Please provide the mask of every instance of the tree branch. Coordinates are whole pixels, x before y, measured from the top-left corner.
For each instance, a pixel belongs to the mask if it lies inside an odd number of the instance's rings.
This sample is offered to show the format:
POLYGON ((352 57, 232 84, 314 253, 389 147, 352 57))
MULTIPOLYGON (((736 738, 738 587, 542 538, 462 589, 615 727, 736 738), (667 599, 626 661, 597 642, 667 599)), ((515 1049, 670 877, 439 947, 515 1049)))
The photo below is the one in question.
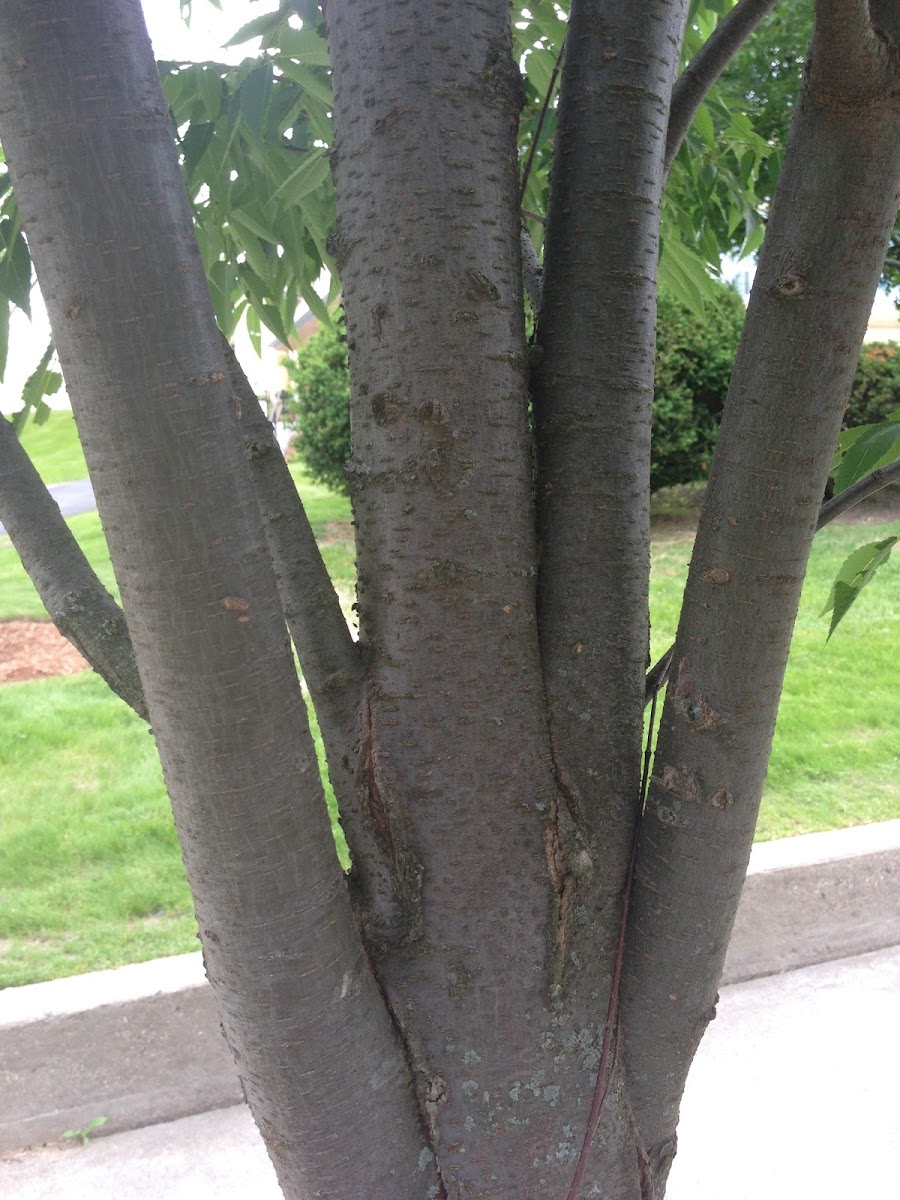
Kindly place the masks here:
POLYGON ((673 88, 671 113, 668 126, 665 157, 665 169, 668 173, 702 102, 731 60, 759 24, 777 4, 779 0, 739 0, 735 7, 719 21, 711 35, 680 75, 673 88))
POLYGON ((816 527, 817 531, 852 507, 900 478, 900 460, 877 469, 866 475, 824 504, 820 510, 816 527))
POLYGON ((244 437, 251 476, 261 513, 283 611, 319 721, 331 780, 353 864, 354 880, 371 915, 371 922, 383 931, 396 925, 398 900, 395 865, 383 838, 378 836, 368 809, 363 805, 359 762, 368 754, 365 739, 367 723, 363 705, 366 672, 363 654, 352 638, 300 498, 269 423, 229 343, 223 338, 225 355, 240 408, 239 418, 244 437))
POLYGON ((232 387, 239 404, 239 418, 245 441, 248 462, 267 536, 284 614, 319 718, 327 724, 357 708, 364 673, 361 654, 352 637, 301 500, 270 425, 230 345, 223 338, 223 348, 231 375, 232 387))
POLYGON ((598 915, 587 922, 599 928, 610 906, 618 905, 628 860, 640 779, 641 721, 647 648, 650 428, 654 371, 656 275, 665 132, 687 8, 658 0, 642 6, 585 0, 572 5, 558 111, 544 258, 544 284, 533 383, 538 473, 537 500, 541 558, 538 589, 539 629, 557 775, 575 817, 588 832, 595 873, 577 902, 598 915), (634 129, 647 131, 636 144, 634 129))
POLYGON ((123 612, 94 572, 8 420, 0 417, 0 518, 25 568, 54 623, 112 689, 145 721, 149 717, 123 612))
POLYGON ((837 104, 843 108, 881 99, 889 92, 896 75, 896 59, 888 43, 896 45, 898 21, 895 3, 874 5, 868 0, 816 0, 815 19, 810 47, 811 70, 809 92, 810 98, 829 106, 837 104), (882 19, 879 33, 874 27, 876 12, 882 19))
MULTIPOLYGON (((900 478, 900 459, 868 474, 822 505, 816 524, 816 532, 854 506, 900 478)), ((671 663, 675 648, 673 644, 660 658, 647 674, 645 685, 645 707, 668 681, 671 663)))
POLYGON ((622 1018, 628 1094, 655 1188, 662 1192, 674 1152, 679 1103, 688 1068, 713 1007, 752 843, 796 613, 827 476, 894 219, 900 176, 900 66, 871 33, 866 4, 825 0, 818 6, 826 27, 813 35, 813 47, 773 205, 729 392, 693 553, 640 840, 623 981, 622 1018))

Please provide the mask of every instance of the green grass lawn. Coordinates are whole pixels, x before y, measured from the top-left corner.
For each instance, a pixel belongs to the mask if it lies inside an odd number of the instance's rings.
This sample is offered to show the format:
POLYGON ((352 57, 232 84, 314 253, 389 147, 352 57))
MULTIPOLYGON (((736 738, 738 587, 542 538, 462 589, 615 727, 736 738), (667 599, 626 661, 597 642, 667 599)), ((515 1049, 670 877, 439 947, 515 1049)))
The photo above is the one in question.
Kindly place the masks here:
MULTIPOLYGON (((186 882, 153 742, 140 721, 92 674, 0 686, 0 987, 196 949, 197 943, 186 882)), ((894 654, 900 616, 900 561, 891 562, 876 578, 826 646, 827 623, 818 617, 839 564, 853 547, 896 531, 896 526, 856 524, 830 527, 818 535, 803 597, 758 833, 760 839, 888 819, 900 815, 900 753, 895 732, 900 724, 900 700, 894 654)), ((353 596, 353 554, 348 502, 292 469, 341 596, 348 605, 353 596)), ((691 534, 663 527, 654 539, 652 593, 654 653, 661 653, 672 639, 691 546, 691 534)), ((6 538, 0 539, 0 618, 45 615, 6 538)), ((71 519, 70 525, 107 585, 114 583, 97 516, 88 514, 71 519)))
MULTIPOLYGON (((900 746, 896 734, 900 719, 896 647, 900 626, 900 559, 895 557, 876 576, 826 645, 827 623, 820 615, 835 575, 844 558, 856 547, 897 532, 897 525, 855 524, 830 525, 816 536, 798 616, 756 837, 758 841, 900 817, 900 746)), ((654 539, 651 590, 654 658, 671 643, 693 536, 680 532, 654 539)))
POLYGON ((51 484, 74 481, 86 478, 88 474, 83 454, 71 413, 63 411, 53 411, 44 424, 39 426, 30 420, 22 434, 22 443, 37 466, 45 483, 51 484))

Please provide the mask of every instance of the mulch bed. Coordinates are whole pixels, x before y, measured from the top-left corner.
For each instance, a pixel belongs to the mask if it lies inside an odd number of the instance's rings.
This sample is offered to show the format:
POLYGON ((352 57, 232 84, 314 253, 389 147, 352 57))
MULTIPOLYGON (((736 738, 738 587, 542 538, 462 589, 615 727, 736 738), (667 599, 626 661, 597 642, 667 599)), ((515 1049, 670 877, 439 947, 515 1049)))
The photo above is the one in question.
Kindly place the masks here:
POLYGON ((89 665, 79 652, 62 636, 51 621, 22 620, 0 621, 0 684, 28 681, 32 679, 74 674, 89 669, 89 665))

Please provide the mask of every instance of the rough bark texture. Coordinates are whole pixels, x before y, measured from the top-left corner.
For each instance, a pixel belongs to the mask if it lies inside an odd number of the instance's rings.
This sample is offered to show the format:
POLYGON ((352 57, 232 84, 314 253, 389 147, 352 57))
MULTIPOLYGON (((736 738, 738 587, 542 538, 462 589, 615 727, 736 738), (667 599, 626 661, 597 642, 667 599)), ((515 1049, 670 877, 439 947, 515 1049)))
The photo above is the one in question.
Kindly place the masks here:
POLYGON ((694 550, 640 844, 624 989, 625 1059, 632 1107, 656 1191, 661 1196, 674 1148, 679 1101, 690 1062, 715 1005, 716 988, 748 860, 796 610, 831 458, 900 197, 900 114, 897 43, 870 30, 866 5, 820 3, 808 74, 801 96, 756 278, 694 550))
POLYGON ((168 115, 138 3, 15 2, 0 3, 0 129, 114 562, 193 891, 207 968, 246 1091, 288 1197, 388 1195, 420 1200, 430 1174, 418 1158, 426 1143, 410 1093, 407 1067, 358 938, 332 841, 312 745, 259 518, 245 466, 243 444, 174 150, 168 115))
MULTIPOLYGON (((536 557, 525 369, 515 134, 521 95, 504 0, 466 4, 331 0, 327 9, 335 88, 336 149, 333 156, 340 220, 332 245, 341 270, 351 366, 353 458, 349 470, 356 517, 361 640, 371 657, 370 717, 360 776, 373 823, 394 857, 394 888, 388 903, 363 879, 363 907, 377 968, 407 1040, 444 1187, 450 1197, 511 1196, 529 1200, 566 1193, 587 1119, 611 964, 597 960, 598 938, 578 900, 578 880, 591 872, 589 855, 555 787, 549 751, 535 616, 536 557)), ((611 1197, 637 1197, 637 1172, 618 1104, 588 1179, 611 1197)))
POLYGON ((650 417, 653 391, 659 216, 669 98, 678 62, 686 6, 664 0, 641 6, 586 0, 572 5, 560 99, 547 233, 543 301, 538 331, 534 398, 538 437, 538 506, 541 543, 539 617, 544 676, 550 708, 554 763, 568 816, 586 839, 595 874, 583 890, 591 926, 604 930, 607 957, 611 962, 619 908, 638 809, 644 688, 648 643, 650 417))
POLYGON ((0 417, 0 518, 42 601, 55 624, 116 693, 146 720, 148 713, 124 615, 93 570, 20 442, 11 423, 0 417))
POLYGON ((0 0, 0 127, 117 573, 194 893, 208 969, 251 1104, 290 1200, 661 1200, 686 1071, 710 1012, 750 846, 799 590, 844 401, 897 204, 900 179, 897 18, 887 0, 821 0, 811 66, 771 220, 698 536, 639 851, 625 954, 621 1029, 604 1029, 637 813, 647 642, 647 511, 657 229, 669 100, 686 3, 575 2, 560 111, 536 393, 540 503, 534 506, 515 135, 521 95, 505 0, 328 0, 337 142, 332 152, 340 218, 330 245, 342 274, 352 378, 352 485, 359 554, 360 647, 353 645, 259 413, 228 365, 210 310, 165 108, 136 0, 0 0), (281 608, 286 611, 340 772, 339 791, 355 855, 349 893, 336 860, 281 608), (572 1183, 593 1103, 609 1090, 582 1180, 572 1183), (608 1079, 597 1071, 604 1033, 611 1053, 608 1079))

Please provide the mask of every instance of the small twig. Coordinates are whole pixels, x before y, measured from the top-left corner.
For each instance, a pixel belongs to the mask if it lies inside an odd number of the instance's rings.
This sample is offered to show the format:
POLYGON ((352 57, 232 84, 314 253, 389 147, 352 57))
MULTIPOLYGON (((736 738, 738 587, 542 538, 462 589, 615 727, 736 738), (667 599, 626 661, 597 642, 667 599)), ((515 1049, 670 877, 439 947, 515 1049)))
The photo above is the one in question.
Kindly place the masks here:
POLYGON ((664 170, 668 172, 703 100, 734 56, 761 21, 775 6, 778 0, 739 0, 735 7, 717 24, 713 32, 679 77, 673 88, 664 162, 664 170))
POLYGON ((816 527, 817 531, 848 509, 896 480, 900 479, 900 460, 875 470, 855 482, 823 505, 820 510, 816 527))
POLYGON ((645 705, 654 700, 661 689, 666 684, 674 651, 673 644, 660 658, 647 674, 645 682, 645 705))
POLYGON ((528 220, 544 225, 546 222, 546 218, 523 208, 521 208, 520 211, 522 217, 528 220))
POLYGON ((627 925, 634 880, 638 847, 646 801, 656 717, 658 688, 653 694, 645 748, 638 812, 628 867, 604 1032, 598 1069, 587 1126, 575 1173, 565 1200, 577 1200, 586 1169, 590 1149, 599 1124, 612 1081, 613 1071, 609 1069, 610 1050, 615 1037, 615 1053, 617 1058, 619 1045, 618 1014, 627 925))
POLYGON ((538 121, 523 172, 520 195, 520 205, 524 199, 526 189, 543 126, 561 67, 567 39, 567 30, 559 50, 544 99, 538 121))

